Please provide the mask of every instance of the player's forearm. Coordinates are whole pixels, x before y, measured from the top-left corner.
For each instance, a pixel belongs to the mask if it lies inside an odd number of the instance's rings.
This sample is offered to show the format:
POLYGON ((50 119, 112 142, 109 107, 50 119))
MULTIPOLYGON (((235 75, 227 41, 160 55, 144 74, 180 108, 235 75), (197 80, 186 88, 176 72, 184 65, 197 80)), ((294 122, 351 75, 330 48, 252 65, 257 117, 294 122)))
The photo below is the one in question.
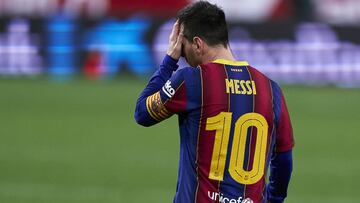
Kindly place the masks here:
POLYGON ((136 106, 135 112, 134 116, 137 123, 144 126, 148 126, 152 125, 156 123, 156 121, 150 117, 148 111, 147 112, 146 101, 147 97, 155 93, 160 90, 165 83, 171 76, 173 72, 174 71, 178 68, 177 64, 178 60, 176 60, 167 55, 166 55, 160 67, 153 75, 150 79, 149 82, 140 95, 137 101, 136 106))
POLYGON ((171 76, 174 70, 175 71, 176 71, 178 67, 177 63, 178 61, 174 59, 167 55, 166 55, 160 67, 153 75, 150 79, 147 85, 144 89, 140 95, 138 100, 140 100, 147 97, 160 90, 161 88, 165 83, 171 76))
POLYGON ((272 203, 282 203, 286 197, 287 195, 287 190, 289 182, 291 177, 292 169, 292 151, 290 150, 291 151, 283 152, 275 153, 275 154, 272 159, 270 165, 270 172, 269 183, 267 187, 267 191, 268 201, 272 203))

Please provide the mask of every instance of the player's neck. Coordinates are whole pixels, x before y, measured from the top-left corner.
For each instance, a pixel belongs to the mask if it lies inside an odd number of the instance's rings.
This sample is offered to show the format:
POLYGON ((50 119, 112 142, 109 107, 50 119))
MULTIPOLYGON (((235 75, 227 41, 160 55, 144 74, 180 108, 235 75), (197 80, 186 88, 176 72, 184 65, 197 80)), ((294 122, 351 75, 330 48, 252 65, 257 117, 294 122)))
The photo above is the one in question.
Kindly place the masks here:
POLYGON ((236 61, 236 60, 233 55, 229 47, 229 45, 227 48, 223 47, 218 47, 212 48, 208 51, 206 56, 204 56, 204 62, 209 63, 218 59, 223 59, 231 61, 236 61))

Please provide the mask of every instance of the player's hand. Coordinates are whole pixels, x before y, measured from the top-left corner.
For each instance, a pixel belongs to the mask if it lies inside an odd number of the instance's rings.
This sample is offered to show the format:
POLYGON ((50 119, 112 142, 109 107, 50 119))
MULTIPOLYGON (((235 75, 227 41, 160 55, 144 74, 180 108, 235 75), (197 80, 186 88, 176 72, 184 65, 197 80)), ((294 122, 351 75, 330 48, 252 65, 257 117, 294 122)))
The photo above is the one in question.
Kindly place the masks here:
POLYGON ((183 33, 183 26, 179 24, 178 19, 174 24, 172 30, 172 31, 169 37, 169 48, 168 46, 167 54, 173 58, 173 59, 177 60, 180 58, 181 54, 182 47, 183 33))

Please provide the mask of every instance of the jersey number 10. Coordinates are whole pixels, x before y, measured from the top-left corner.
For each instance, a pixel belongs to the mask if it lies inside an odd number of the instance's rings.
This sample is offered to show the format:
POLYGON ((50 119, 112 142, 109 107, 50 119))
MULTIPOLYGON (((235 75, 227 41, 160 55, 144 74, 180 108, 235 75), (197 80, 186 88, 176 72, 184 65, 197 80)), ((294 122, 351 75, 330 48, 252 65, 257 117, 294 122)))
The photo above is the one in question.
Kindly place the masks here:
MULTIPOLYGON (((263 177, 265 164, 268 132, 268 124, 265 118, 261 114, 255 113, 246 113, 239 118, 235 123, 229 166, 228 170, 232 178, 240 184, 253 184, 259 181, 263 177), (254 126, 257 130, 256 136, 255 151, 253 159, 252 169, 248 171, 244 169, 244 163, 248 128, 254 126)), ((206 130, 209 131, 216 130, 210 169, 209 175, 209 179, 221 181, 223 180, 228 147, 232 116, 232 112, 222 112, 215 116, 208 118, 206 124, 206 130)))

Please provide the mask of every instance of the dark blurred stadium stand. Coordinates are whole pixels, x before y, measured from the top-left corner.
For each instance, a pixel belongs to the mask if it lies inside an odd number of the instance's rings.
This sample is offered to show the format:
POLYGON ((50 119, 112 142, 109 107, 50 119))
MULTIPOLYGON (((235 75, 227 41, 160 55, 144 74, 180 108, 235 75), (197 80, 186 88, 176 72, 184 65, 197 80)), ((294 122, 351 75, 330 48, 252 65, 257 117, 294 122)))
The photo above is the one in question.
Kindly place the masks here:
MULTIPOLYGON (((81 72, 92 78, 110 77, 127 72, 138 75, 150 74, 161 61, 166 49, 171 26, 177 11, 190 2, 185 0, 141 0, 137 1, 119 0, 1 0, 0 5, 0 73, 1 77, 28 75, 48 75, 52 77, 70 76, 81 72)), ((360 17, 360 1, 352 0, 213 0, 227 12, 232 49, 239 59, 248 61, 277 80, 288 83, 333 84, 348 86, 360 86, 360 29, 358 24, 360 17)), ((186 65, 183 60, 181 65, 186 65)))

